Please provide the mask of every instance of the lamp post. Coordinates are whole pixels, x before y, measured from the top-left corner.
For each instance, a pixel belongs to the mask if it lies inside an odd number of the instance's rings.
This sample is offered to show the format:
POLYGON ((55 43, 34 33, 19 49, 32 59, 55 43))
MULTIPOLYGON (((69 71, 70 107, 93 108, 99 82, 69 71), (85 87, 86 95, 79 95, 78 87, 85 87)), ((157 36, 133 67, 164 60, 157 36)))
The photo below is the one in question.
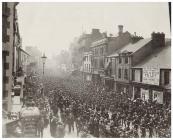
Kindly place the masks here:
POLYGON ((45 56, 45 52, 42 57, 40 58, 42 58, 43 66, 43 77, 44 75, 44 67, 47 57, 45 56))
MULTIPOLYGON (((44 67, 47 57, 45 56, 45 52, 42 57, 40 58, 42 58, 43 66, 43 76, 42 81, 44 77, 44 67)), ((44 86, 43 84, 42 90, 42 94, 44 97, 44 86)))

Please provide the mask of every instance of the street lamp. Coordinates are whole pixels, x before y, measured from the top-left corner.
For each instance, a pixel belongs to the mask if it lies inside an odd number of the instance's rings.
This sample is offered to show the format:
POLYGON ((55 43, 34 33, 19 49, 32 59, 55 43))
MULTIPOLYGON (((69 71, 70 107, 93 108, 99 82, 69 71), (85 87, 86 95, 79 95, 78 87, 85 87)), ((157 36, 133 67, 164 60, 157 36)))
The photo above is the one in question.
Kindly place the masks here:
POLYGON ((45 52, 42 57, 40 58, 42 58, 43 66, 43 76, 44 74, 44 67, 47 57, 45 56, 45 52))
MULTIPOLYGON (((44 77, 44 67, 47 57, 45 56, 45 52, 42 57, 40 58, 42 58, 43 66, 43 74, 42 81, 44 77)), ((42 88, 42 94, 44 97, 44 85, 42 88)))

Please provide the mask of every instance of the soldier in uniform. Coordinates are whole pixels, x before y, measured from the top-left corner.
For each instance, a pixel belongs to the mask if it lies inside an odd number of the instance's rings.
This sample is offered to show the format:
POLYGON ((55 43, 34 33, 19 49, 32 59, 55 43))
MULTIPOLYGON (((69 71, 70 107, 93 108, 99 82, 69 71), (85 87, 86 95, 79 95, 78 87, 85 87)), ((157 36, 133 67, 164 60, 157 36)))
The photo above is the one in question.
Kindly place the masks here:
POLYGON ((74 117, 72 113, 70 113, 68 117, 67 115, 67 122, 69 130, 69 132, 70 134, 72 129, 74 132, 74 117))

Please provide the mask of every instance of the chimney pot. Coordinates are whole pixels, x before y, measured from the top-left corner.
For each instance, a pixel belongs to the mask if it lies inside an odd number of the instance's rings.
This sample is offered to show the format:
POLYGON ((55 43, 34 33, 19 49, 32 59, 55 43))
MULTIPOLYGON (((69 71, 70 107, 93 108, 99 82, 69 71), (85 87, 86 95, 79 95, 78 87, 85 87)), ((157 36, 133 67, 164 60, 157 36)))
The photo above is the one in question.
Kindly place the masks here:
POLYGON ((118 34, 121 35, 123 32, 123 25, 118 25, 118 30, 119 30, 118 34))
POLYGON ((134 32, 134 36, 136 36, 136 32, 134 32))
POLYGON ((104 38, 108 37, 107 36, 107 32, 104 32, 103 35, 104 38))
POLYGON ((92 34, 96 34, 100 32, 100 30, 98 29, 94 29, 96 28, 92 29, 92 34))
POLYGON ((151 35, 152 39, 152 47, 161 47, 165 46, 165 34, 163 33, 158 32, 158 33, 153 32, 151 35))

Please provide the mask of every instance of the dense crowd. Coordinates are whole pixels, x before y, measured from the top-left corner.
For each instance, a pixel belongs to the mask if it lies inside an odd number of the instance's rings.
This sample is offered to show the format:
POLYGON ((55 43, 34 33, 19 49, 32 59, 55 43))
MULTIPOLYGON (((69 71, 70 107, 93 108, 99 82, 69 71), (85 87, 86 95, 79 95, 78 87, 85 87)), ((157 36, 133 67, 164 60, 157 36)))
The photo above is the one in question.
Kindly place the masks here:
POLYGON ((143 101, 140 99, 131 100, 127 95, 122 95, 118 93, 111 91, 106 91, 103 85, 94 85, 93 83, 85 82, 81 80, 73 78, 63 79, 58 78, 54 77, 45 77, 44 83, 45 87, 45 94, 49 100, 50 107, 52 111, 51 118, 53 117, 58 118, 58 110, 60 109, 63 124, 68 125, 69 133, 74 130, 74 125, 76 125, 78 136, 82 133, 81 137, 86 137, 90 135, 96 137, 118 138, 120 137, 124 138, 153 137, 171 137, 171 105, 164 105, 159 104, 155 101, 143 101))

